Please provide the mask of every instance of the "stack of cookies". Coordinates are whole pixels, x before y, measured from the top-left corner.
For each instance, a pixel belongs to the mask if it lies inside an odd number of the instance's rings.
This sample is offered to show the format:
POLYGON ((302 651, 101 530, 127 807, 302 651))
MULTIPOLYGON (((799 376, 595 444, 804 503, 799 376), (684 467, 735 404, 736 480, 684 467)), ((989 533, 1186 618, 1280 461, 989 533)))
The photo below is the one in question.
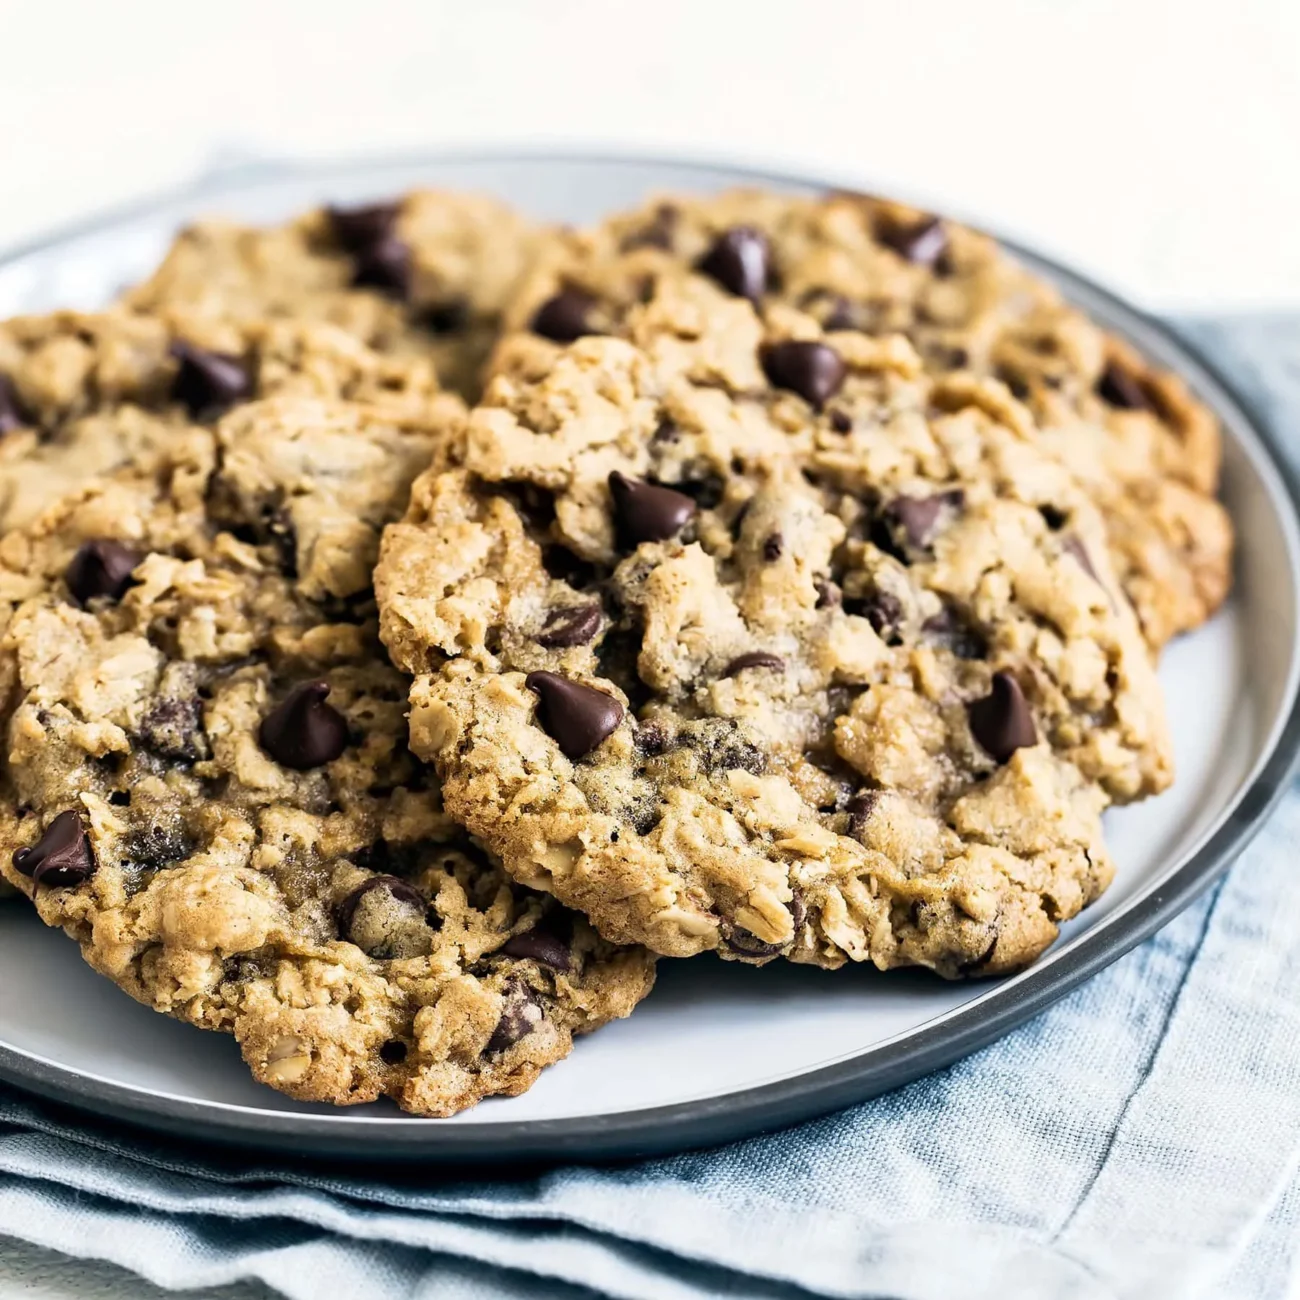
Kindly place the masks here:
POLYGON ((490 1095, 521 1093, 583 1033, 630 1013, 651 988, 657 956, 927 968, 944 978, 996 977, 1029 964, 1112 879, 1100 814, 1168 787, 1173 769, 1155 661, 1162 644, 1211 616, 1229 584, 1232 529, 1216 499, 1219 430, 1176 377, 1156 371, 975 231, 859 194, 806 198, 751 192, 660 200, 582 231, 538 229, 492 200, 426 191, 365 208, 318 210, 277 229, 207 223, 183 231, 157 271, 108 310, 0 322, 0 676, 3 683, 5 878, 102 973, 148 1007, 235 1037, 254 1077, 296 1098, 347 1104, 388 1096, 413 1114, 448 1116, 490 1095))

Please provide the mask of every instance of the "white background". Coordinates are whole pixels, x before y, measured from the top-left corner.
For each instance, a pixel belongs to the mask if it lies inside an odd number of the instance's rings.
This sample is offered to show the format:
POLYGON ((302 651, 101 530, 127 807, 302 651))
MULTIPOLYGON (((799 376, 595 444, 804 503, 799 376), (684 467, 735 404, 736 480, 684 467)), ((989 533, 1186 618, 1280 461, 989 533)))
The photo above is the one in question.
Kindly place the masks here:
MULTIPOLYGON (((1153 308, 1194 309, 1300 306, 1300 4, 1295 0, 588 0, 365 0, 116 0, 0 0, 0 248, 196 175, 221 156, 307 154, 326 157, 444 145, 573 143, 773 164, 919 198, 1019 236, 1076 264, 1153 308)), ((0 1238, 0 1298, 135 1297, 153 1294, 110 1268, 64 1262, 0 1238)))

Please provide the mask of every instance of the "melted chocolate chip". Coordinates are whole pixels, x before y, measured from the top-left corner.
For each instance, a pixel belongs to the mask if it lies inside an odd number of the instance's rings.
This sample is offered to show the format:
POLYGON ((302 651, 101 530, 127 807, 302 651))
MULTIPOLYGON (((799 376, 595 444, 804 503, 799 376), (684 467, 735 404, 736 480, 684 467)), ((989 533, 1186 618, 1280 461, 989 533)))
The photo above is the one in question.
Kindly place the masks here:
POLYGON ((558 971, 569 971, 573 963, 569 945, 561 937, 547 929, 545 919, 531 929, 511 937, 503 946, 501 951, 507 955, 522 960, 532 960, 558 971))
POLYGON ((132 831, 122 842, 124 862, 146 870, 158 870, 185 860, 192 855, 197 846, 188 832, 182 828, 168 828, 156 825, 132 831))
POLYGON ((542 629, 535 638, 538 644, 546 648, 565 648, 589 643, 599 630, 602 616, 599 604, 555 608, 549 612, 542 629))
POLYGON ((888 247, 913 264, 930 267, 935 265, 948 249, 948 236, 941 219, 931 216, 914 223, 884 222, 876 232, 877 239, 888 247))
POLYGON ((1050 505, 1039 506, 1039 513, 1047 527, 1053 531, 1059 531, 1068 521, 1069 515, 1050 505))
POLYGON ((354 258, 354 272, 352 282, 354 286, 374 288, 402 301, 409 300, 412 281, 412 263, 411 250, 407 244, 393 236, 387 236, 356 251, 354 258))
POLYGON ((776 533, 769 536, 764 542, 762 550, 763 559, 768 562, 773 562, 781 558, 784 550, 784 539, 780 533, 776 533))
POLYGON ((96 866, 92 849, 79 814, 71 809, 57 815, 33 847, 16 849, 12 859, 14 867, 38 886, 65 887, 80 884, 92 875, 96 866))
POLYGON ((724 678, 730 678, 747 669, 761 668, 784 672, 786 662, 780 657, 767 652, 755 651, 740 655, 728 663, 720 675, 724 678))
POLYGON ((28 422, 21 408, 14 385, 7 376, 0 375, 0 436, 13 432, 26 426, 28 422))
POLYGON ((393 233, 401 206, 398 200, 348 208, 327 207, 327 215, 335 239, 348 251, 355 254, 389 238, 393 233))
POLYGON ((504 1011, 485 1048, 486 1053, 495 1054, 504 1051, 535 1030, 544 1019, 543 1010, 535 994, 526 986, 513 980, 506 988, 504 1011))
POLYGON ((842 601, 842 593, 838 585, 828 579, 820 578, 814 580, 814 588, 817 593, 815 608, 821 609, 838 607, 842 601))
POLYGON ((347 725, 343 716, 325 701, 330 692, 329 682, 316 680, 295 686, 282 702, 265 717, 259 729, 259 740, 263 749, 280 764, 295 770, 310 770, 324 765, 338 758, 347 746, 347 725))
POLYGON ((865 830, 879 803, 880 795, 877 790, 861 790, 850 799, 847 809, 849 816, 849 834, 859 839, 865 830))
POLYGON ((818 410, 840 390, 847 376, 847 366, 835 350, 824 343, 800 340, 788 340, 764 347, 760 358, 765 375, 775 387, 791 391, 802 397, 818 410))
POLYGON ((539 671, 527 674, 525 685, 539 696, 538 717, 544 730, 555 740, 564 754, 572 760, 580 759, 597 747, 618 727, 624 716, 623 706, 607 693, 557 674, 539 671))
POLYGON ((720 928, 722 946, 731 953, 742 958, 763 959, 773 957, 781 953, 787 945, 780 943, 771 943, 763 941, 746 929, 724 919, 720 928))
POLYGON ((626 545, 633 547, 641 543, 666 540, 677 534, 696 512, 696 503, 682 492, 630 478, 617 471, 610 473, 608 482, 620 535, 626 545))
POLYGON ((597 332, 592 328, 591 315, 598 302, 592 295, 575 287, 567 287, 540 305, 532 319, 530 327, 534 333, 559 343, 570 343, 583 336, 597 332))
POLYGON ((761 298, 769 283, 771 263, 769 242, 762 232, 752 227, 738 226, 723 232, 698 263, 698 269, 733 294, 756 302, 761 298))
POLYGON ((877 589, 868 594, 861 602, 854 602, 854 606, 849 612, 858 613, 867 618, 873 629, 887 643, 896 644, 900 633, 904 612, 902 603, 894 593, 877 589))
POLYGON ((1129 410, 1150 410, 1151 404, 1146 391, 1139 381, 1117 362, 1111 359, 1106 365, 1096 384, 1096 392, 1105 402, 1115 408, 1129 410))
POLYGON ((369 894, 377 890, 385 891, 400 904, 408 907, 422 915, 426 908, 425 898, 409 883, 390 875, 377 875, 369 878, 349 893, 337 906, 336 917, 340 936, 350 941, 356 942, 351 933, 352 924, 362 900, 369 894))
POLYGON ((838 409, 830 411, 829 419, 830 427, 837 433, 844 435, 850 434, 853 426, 851 417, 846 413, 838 409))
POLYGON ((209 419, 252 396, 253 386, 249 369, 240 357, 200 348, 183 340, 176 340, 171 347, 171 354, 179 363, 171 388, 171 398, 182 404, 193 419, 209 419))
POLYGON ((93 599, 102 597, 119 601, 131 584, 133 571, 143 558, 138 552, 112 539, 96 539, 85 543, 77 550, 65 573, 65 580, 73 598, 84 606, 93 599))
POLYGON ((203 724, 203 702, 197 695, 182 698, 166 697, 159 699, 145 713, 140 722, 140 736, 147 749, 163 758, 184 762, 195 762, 208 757, 210 752, 203 724))
POLYGON ((1000 764, 1008 761, 1017 749, 1037 744, 1037 734, 1030 708, 1016 679, 1007 672, 998 672, 993 675, 990 694, 966 705, 972 733, 979 744, 1000 764))
POLYGON ((961 509, 964 503, 964 494, 959 488, 922 498, 899 496, 889 503, 882 512, 882 519, 896 542, 915 552, 927 552, 946 516, 961 509))

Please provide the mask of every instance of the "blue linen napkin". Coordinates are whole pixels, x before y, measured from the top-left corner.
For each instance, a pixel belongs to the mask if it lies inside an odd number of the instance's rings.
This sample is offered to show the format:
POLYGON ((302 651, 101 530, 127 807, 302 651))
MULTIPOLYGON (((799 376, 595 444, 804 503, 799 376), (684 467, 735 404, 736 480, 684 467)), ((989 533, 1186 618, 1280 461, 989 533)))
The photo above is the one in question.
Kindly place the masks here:
MULTIPOLYGON (((22 1095, 0 1089, 0 1232, 77 1256, 109 1260, 168 1288, 192 1288, 254 1278, 290 1297, 502 1297, 590 1295, 666 1298, 886 1297, 903 1300, 1216 1296, 1249 1300, 1293 1294, 1300 1281, 1300 1011, 1300 791, 1292 789, 1267 827, 1221 883, 1152 939, 1047 1012, 986 1050, 897 1092, 818 1121, 719 1149, 614 1168, 568 1167, 509 1181, 424 1178, 424 1187, 357 1176, 332 1177, 273 1162, 222 1163, 122 1131, 112 1137, 74 1127, 22 1095)), ((1300 318, 1260 318, 1186 325, 1278 424, 1300 412, 1300 318)))

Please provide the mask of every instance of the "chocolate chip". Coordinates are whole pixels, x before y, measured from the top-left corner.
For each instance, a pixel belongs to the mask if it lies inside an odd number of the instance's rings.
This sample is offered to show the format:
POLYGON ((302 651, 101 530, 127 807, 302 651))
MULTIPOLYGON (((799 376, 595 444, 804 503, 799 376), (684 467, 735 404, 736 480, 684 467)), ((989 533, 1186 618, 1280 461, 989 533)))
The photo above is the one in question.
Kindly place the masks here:
POLYGON ((556 608, 549 612, 542 629, 535 638, 538 644, 546 648, 565 648, 589 643, 598 632, 601 622, 601 607, 597 604, 556 608))
POLYGON ((34 846, 15 850, 12 860, 15 868, 39 886, 62 887, 80 884, 92 875, 96 866, 92 849, 79 814, 73 810, 68 810, 55 817, 34 846))
POLYGON ((529 328, 535 333, 558 343, 570 343, 585 335, 595 333, 591 323, 591 314, 598 303, 594 296, 576 287, 566 287, 543 303, 534 314, 529 328))
POLYGON ((696 503, 688 496, 672 489, 629 478, 615 470, 609 476, 608 482, 620 534, 625 544, 634 547, 643 542, 667 540, 679 532, 696 512, 696 503))
POLYGON ((831 428, 837 433, 845 435, 851 432, 853 426, 851 417, 841 410, 836 409, 830 412, 829 420, 831 428))
POLYGON ((388 239, 393 233, 401 205, 397 200, 349 208, 328 207, 327 215, 335 238, 345 249, 354 254, 388 239))
POLYGON ((735 955, 745 958, 760 959, 772 957, 781 953, 787 945, 780 943, 771 943, 763 941, 746 929, 724 919, 721 924, 720 931, 723 948, 735 955))
POLYGON ((1094 581, 1100 583, 1101 581, 1082 542, 1077 537, 1069 537, 1064 542, 1062 547, 1063 551, 1074 559, 1094 581))
POLYGON ((1054 532, 1064 527, 1069 518, 1068 514, 1050 505, 1039 506, 1039 513, 1047 527, 1054 532))
POLYGON ((881 518, 896 544, 902 545, 905 551, 924 552, 928 550, 947 514, 960 510, 964 502, 964 494, 960 488, 921 498, 902 496, 893 499, 881 512, 881 518))
POLYGON ((557 935, 548 931, 543 921, 529 930, 513 936, 504 944, 501 951, 507 955, 522 960, 532 960, 558 971, 570 971, 572 962, 569 945, 557 935))
POLYGON ((131 584, 133 571, 143 558, 138 552, 112 539, 97 539, 81 544, 65 572, 65 580, 74 599, 83 606, 95 598, 106 597, 114 601, 120 600, 131 584))
POLYGON ((828 579, 819 578, 814 580, 814 588, 817 594, 815 609, 833 608, 841 604, 842 598, 842 592, 836 584, 828 579))
POLYGON ((762 367, 768 379, 775 387, 795 392, 818 410, 841 388, 847 376, 847 366, 835 350, 824 343, 801 340, 789 340, 764 347, 761 354, 762 367))
POLYGON ((757 668, 770 669, 783 672, 785 668, 785 661, 780 657, 767 652, 756 651, 743 654, 729 662, 720 674, 724 678, 730 678, 747 669, 757 668))
POLYGON ((677 425, 669 419, 662 419, 658 425, 651 439, 652 443, 658 445, 674 444, 680 440, 681 432, 677 425))
POLYGON ((170 389, 172 399, 182 404, 193 419, 210 418, 251 397, 253 389, 251 376, 245 362, 238 356, 207 350, 177 339, 170 348, 171 355, 180 363, 170 389))
POLYGON ((764 542, 762 550, 763 559, 768 562, 773 562, 781 558, 784 548, 784 538, 779 532, 769 536, 764 542))
POLYGON ((766 236, 754 227, 738 226, 723 232, 698 263, 698 269, 730 292, 756 303, 762 296, 768 286, 770 274, 770 246, 766 236))
POLYGON ((463 329, 469 324, 471 314, 468 302, 462 299, 456 299, 440 304, 436 304, 425 309, 420 318, 423 324, 435 335, 451 335, 463 329))
POLYGON ((1146 410, 1152 407, 1147 393, 1141 383, 1117 362, 1111 359, 1106 365, 1096 384, 1096 393, 1112 407, 1128 410, 1146 410))
POLYGON ((543 729, 557 742, 561 750, 568 758, 576 760, 591 752, 618 727, 624 716, 623 706, 609 694, 555 673, 538 671, 527 674, 525 685, 539 696, 538 716, 543 729))
POLYGON ((878 240, 913 264, 924 266, 934 266, 948 249, 948 236, 941 219, 931 216, 914 223, 885 222, 877 229, 876 236, 878 240))
POLYGON ((404 1062, 408 1053, 407 1045, 399 1040, 389 1040, 381 1045, 379 1053, 381 1060, 387 1065, 398 1065, 404 1062))
POLYGON ((847 809, 849 816, 849 834, 859 839, 879 805, 880 793, 875 790, 861 790, 850 799, 847 809))
POLYGON ((122 842, 122 855, 124 864, 140 867, 147 871, 156 871, 183 861, 192 854, 197 846, 188 830, 183 827, 148 826, 131 832, 122 842))
POLYGON ((403 301, 410 298, 412 275, 412 260, 409 245, 390 235, 357 251, 354 258, 354 271, 352 282, 354 286, 375 288, 403 301))
POLYGON ((0 375, 0 436, 27 426, 28 422, 21 408, 14 385, 7 376, 0 375))
POLYGON ((140 737, 150 751, 164 758, 184 762, 195 762, 207 758, 210 752, 203 726, 203 703, 196 695, 181 698, 165 697, 158 700, 145 713, 140 724, 140 737))
POLYGON ((485 1052, 495 1054, 504 1051, 535 1030, 544 1020, 543 1010, 534 992, 515 980, 507 985, 505 992, 505 1006, 502 1015, 485 1048, 485 1052))
POLYGON ((967 709, 971 730, 978 743, 999 763, 1006 763, 1017 749, 1037 744, 1037 734, 1030 708, 1016 679, 1005 671, 993 674, 990 695, 968 703, 967 709))
POLYGON ((901 600, 892 592, 876 589, 871 592, 860 602, 854 602, 854 607, 848 612, 859 613, 867 619, 876 633, 887 642, 896 643, 901 629, 904 611, 901 600))
POLYGON ((347 724, 342 715, 326 702, 331 687, 325 680, 315 680, 295 686, 282 702, 264 718, 259 729, 259 740, 263 749, 280 764, 296 770, 309 770, 333 761, 342 754, 347 744, 347 724))
POLYGON ((377 875, 369 878, 349 893, 337 906, 336 915, 339 932, 343 938, 355 942, 350 932, 358 908, 365 897, 376 890, 384 890, 400 904, 407 906, 423 915, 427 905, 422 894, 409 883, 390 875, 377 875))

